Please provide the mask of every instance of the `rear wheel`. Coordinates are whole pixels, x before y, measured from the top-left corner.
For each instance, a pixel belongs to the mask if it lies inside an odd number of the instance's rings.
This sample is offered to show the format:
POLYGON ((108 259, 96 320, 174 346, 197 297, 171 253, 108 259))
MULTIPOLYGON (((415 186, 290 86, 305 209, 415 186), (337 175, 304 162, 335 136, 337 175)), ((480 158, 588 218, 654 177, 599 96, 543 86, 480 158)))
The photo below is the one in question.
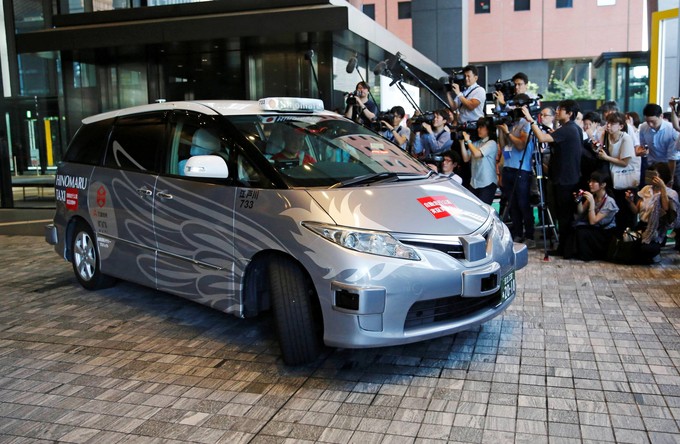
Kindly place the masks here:
POLYGON ((77 279, 82 286, 89 290, 95 290, 105 288, 114 284, 115 279, 102 273, 100 269, 100 263, 96 243, 96 239, 92 231, 88 225, 83 222, 78 222, 75 228, 72 245, 72 261, 73 269, 77 279))
POLYGON ((279 342, 284 362, 289 365, 296 365, 305 363, 315 360, 322 351, 322 332, 320 314, 315 308, 316 293, 310 280, 299 266, 290 260, 282 257, 274 257, 271 262, 269 270, 270 291, 271 301, 275 319, 279 342))

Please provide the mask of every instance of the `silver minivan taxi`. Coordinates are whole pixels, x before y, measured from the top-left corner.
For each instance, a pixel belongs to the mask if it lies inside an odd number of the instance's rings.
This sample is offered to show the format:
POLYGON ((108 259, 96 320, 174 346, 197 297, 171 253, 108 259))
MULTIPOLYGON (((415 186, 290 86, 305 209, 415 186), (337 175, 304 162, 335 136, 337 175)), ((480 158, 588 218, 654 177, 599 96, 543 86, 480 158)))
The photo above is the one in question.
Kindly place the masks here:
POLYGON ((493 208, 482 203, 448 176, 436 174, 405 152, 373 132, 323 108, 321 100, 297 98, 268 98, 257 101, 201 101, 160 103, 105 113, 84 119, 59 166, 56 178, 56 212, 53 223, 46 227, 45 239, 72 265, 78 282, 89 290, 101 289, 121 278, 173 294, 243 318, 272 309, 283 359, 288 365, 314 361, 325 345, 350 348, 375 347, 409 343, 451 334, 478 325, 501 314, 515 298, 515 271, 527 265, 528 255, 524 244, 515 244, 493 208))

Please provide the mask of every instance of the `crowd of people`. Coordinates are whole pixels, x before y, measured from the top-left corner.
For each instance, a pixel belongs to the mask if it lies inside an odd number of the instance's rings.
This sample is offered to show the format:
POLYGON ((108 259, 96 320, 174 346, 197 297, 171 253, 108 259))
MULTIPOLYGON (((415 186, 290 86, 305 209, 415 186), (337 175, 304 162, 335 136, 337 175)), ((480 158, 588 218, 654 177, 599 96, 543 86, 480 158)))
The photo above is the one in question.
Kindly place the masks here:
MULTIPOLYGON (((680 149, 679 98, 672 97, 668 104, 670 111, 665 113, 659 104, 648 103, 640 116, 634 111, 622 112, 615 102, 606 102, 597 110, 582 111, 576 101, 568 99, 560 101, 555 108, 540 105, 538 100, 527 93, 528 77, 520 72, 511 78, 514 90, 509 100, 500 89, 489 96, 479 83, 475 66, 466 66, 462 71, 461 82, 452 83, 446 97, 450 107, 408 120, 403 107, 395 106, 389 112, 390 119, 380 122, 384 137, 406 150, 443 174, 449 175, 468 189, 483 202, 490 204, 500 195, 500 213, 509 227, 515 242, 524 242, 530 249, 536 246, 534 206, 553 215, 556 225, 557 239, 550 239, 551 254, 576 259, 647 263, 657 262, 669 235, 676 238, 675 249, 680 251, 680 149), (485 115, 485 108, 493 96, 495 111, 492 115, 485 115)), ((348 104, 344 114, 364 124, 378 114, 376 104, 364 95, 359 96, 358 105, 348 104)), ((368 90, 368 85, 361 83, 362 89, 368 90)))

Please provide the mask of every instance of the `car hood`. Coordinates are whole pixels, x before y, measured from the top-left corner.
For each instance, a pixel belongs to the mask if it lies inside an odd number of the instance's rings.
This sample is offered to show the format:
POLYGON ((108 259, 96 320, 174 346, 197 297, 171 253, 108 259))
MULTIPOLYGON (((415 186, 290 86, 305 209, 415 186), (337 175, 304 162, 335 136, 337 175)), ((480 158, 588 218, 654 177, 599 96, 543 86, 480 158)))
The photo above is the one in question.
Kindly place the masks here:
POLYGON ((480 228, 488 218, 493 209, 480 201, 456 182, 447 178, 421 180, 366 186, 319 190, 307 190, 311 196, 333 219, 339 225, 365 229, 416 234, 439 235, 460 235, 471 234, 480 228))

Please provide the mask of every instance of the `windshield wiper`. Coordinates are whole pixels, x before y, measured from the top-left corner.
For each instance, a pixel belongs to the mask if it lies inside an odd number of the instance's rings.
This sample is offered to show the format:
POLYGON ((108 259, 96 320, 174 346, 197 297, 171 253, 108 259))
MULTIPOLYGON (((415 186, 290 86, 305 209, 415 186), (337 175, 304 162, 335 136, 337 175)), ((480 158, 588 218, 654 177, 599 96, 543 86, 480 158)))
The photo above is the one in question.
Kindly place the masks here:
POLYGON ((330 188, 340 188, 344 187, 360 185, 365 184, 376 182, 380 182, 396 178, 398 174, 394 172, 382 172, 378 173, 373 173, 356 177, 354 178, 339 182, 331 186, 330 188))

